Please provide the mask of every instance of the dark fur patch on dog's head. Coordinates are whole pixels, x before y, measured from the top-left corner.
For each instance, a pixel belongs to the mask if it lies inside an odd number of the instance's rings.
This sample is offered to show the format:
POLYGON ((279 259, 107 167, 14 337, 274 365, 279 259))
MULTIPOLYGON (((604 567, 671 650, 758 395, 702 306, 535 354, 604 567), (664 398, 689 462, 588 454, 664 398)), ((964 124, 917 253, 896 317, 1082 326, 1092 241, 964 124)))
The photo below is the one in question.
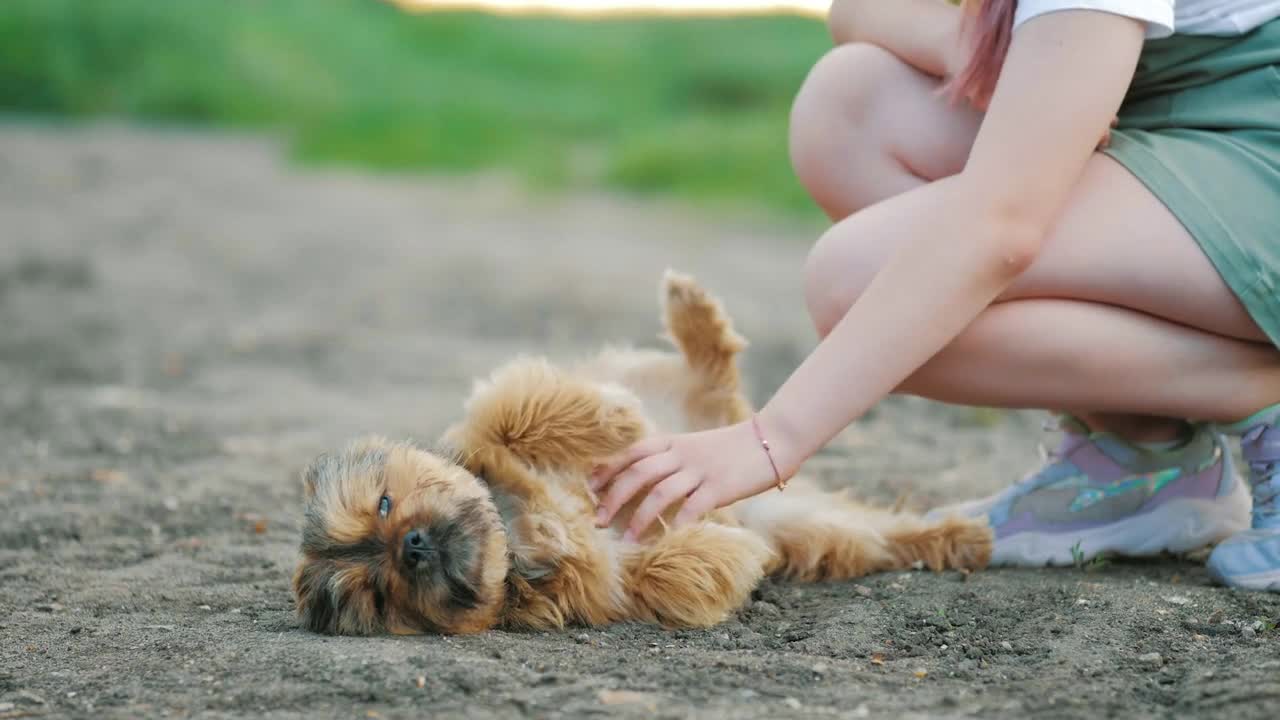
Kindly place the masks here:
POLYGON ((303 474, 306 501, 300 562, 292 581, 296 605, 303 626, 317 632, 339 634, 475 632, 493 626, 505 600, 505 578, 508 568, 505 532, 488 490, 475 477, 454 463, 413 446, 373 439, 354 444, 341 454, 318 457, 303 474), (413 533, 413 553, 405 550, 413 533))

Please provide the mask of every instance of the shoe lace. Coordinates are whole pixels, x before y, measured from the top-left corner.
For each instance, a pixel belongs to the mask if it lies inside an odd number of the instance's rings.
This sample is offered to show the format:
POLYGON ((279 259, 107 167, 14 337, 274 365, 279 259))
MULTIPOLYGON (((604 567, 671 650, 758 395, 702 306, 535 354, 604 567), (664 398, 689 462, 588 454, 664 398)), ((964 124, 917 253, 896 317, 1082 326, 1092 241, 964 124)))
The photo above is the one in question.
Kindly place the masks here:
POLYGON ((1038 452, 1041 463, 1060 460, 1068 451, 1068 444, 1060 443, 1058 447, 1051 449, 1045 442, 1044 434, 1063 431, 1063 420, 1055 415, 1042 420, 1042 435, 1038 444, 1038 452))
POLYGON ((1068 432, 1056 448, 1052 448, 1046 443, 1045 434, 1066 430, 1061 417, 1051 416, 1042 422, 1042 435, 1037 445, 1039 465, 1013 484, 1018 493, 1030 492, 1044 482, 1054 482, 1057 478, 1052 474, 1046 475, 1045 471, 1047 467, 1060 461, 1083 442, 1087 442, 1087 437, 1068 432))
POLYGON ((1269 441, 1274 444, 1278 439, 1266 437, 1267 433, 1280 433, 1280 429, 1267 425, 1260 425, 1246 433, 1241 439, 1246 458, 1249 464, 1252 488, 1253 504, 1252 514, 1255 527, 1280 522, 1280 456, 1267 451, 1266 445, 1269 441))

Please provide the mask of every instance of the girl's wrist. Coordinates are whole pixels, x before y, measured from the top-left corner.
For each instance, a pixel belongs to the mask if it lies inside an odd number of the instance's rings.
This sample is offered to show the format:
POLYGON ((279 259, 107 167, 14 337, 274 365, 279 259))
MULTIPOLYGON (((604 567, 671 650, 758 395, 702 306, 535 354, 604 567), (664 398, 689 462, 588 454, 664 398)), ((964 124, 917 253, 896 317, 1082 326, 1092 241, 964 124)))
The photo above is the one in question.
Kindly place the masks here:
POLYGON ((767 442, 772 459, 782 480, 787 481, 797 474, 800 468, 813 451, 807 449, 802 429, 783 412, 778 411, 767 406, 757 413, 756 420, 762 437, 767 442))

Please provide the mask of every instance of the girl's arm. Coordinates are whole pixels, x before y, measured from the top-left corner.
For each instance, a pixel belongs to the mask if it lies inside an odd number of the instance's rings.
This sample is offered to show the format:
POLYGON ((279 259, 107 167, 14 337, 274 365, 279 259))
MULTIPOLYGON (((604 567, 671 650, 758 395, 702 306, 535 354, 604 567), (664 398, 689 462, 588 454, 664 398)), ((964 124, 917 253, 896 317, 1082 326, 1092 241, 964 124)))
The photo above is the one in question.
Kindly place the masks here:
MULTIPOLYGON (((982 126, 963 172, 874 205, 844 220, 852 231, 877 235, 899 248, 840 322, 782 386, 758 417, 784 477, 895 388, 956 337, 1032 263, 1131 82, 1143 41, 1144 25, 1131 19, 1096 11, 1062 11, 1035 18, 1021 27, 1015 36, 982 126)), ((631 531, 639 533, 669 504, 686 498, 676 522, 686 522, 706 512, 771 488, 775 478, 748 423, 700 433, 662 437, 642 442, 601 469, 594 486, 610 485, 599 520, 606 521, 641 489, 653 487, 632 518, 631 531)))
POLYGON ((866 43, 882 47, 922 72, 938 77, 944 77, 954 70, 960 59, 960 35, 961 9, 942 0, 833 0, 826 22, 836 45, 848 43, 866 43))
POLYGON ((865 226, 892 227, 905 241, 837 326, 782 387, 761 414, 761 422, 774 431, 773 443, 785 452, 790 471, 897 386, 946 345, 1030 265, 1121 102, 1133 76, 1145 33, 1141 22, 1111 14, 1089 11, 1062 11, 1031 20, 1016 33, 989 108, 963 172, 866 209, 865 226))

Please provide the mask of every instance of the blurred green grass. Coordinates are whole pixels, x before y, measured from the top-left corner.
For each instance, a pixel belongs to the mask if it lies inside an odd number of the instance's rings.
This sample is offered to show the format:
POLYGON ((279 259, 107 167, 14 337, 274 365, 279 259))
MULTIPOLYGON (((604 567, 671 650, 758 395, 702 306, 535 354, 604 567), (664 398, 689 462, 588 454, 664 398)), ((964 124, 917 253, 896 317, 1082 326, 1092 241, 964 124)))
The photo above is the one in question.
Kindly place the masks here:
POLYGON ((496 168, 513 170, 539 189, 600 186, 645 193, 665 193, 696 201, 728 202, 802 213, 816 213, 791 173, 786 150, 787 112, 807 69, 830 45, 821 22, 792 17, 573 20, 460 13, 411 15, 376 0, 3 0, 0 4, 0 111, 71 117, 110 116, 235 128, 263 128, 286 133, 297 159, 311 163, 340 163, 387 170, 449 172, 496 168))

